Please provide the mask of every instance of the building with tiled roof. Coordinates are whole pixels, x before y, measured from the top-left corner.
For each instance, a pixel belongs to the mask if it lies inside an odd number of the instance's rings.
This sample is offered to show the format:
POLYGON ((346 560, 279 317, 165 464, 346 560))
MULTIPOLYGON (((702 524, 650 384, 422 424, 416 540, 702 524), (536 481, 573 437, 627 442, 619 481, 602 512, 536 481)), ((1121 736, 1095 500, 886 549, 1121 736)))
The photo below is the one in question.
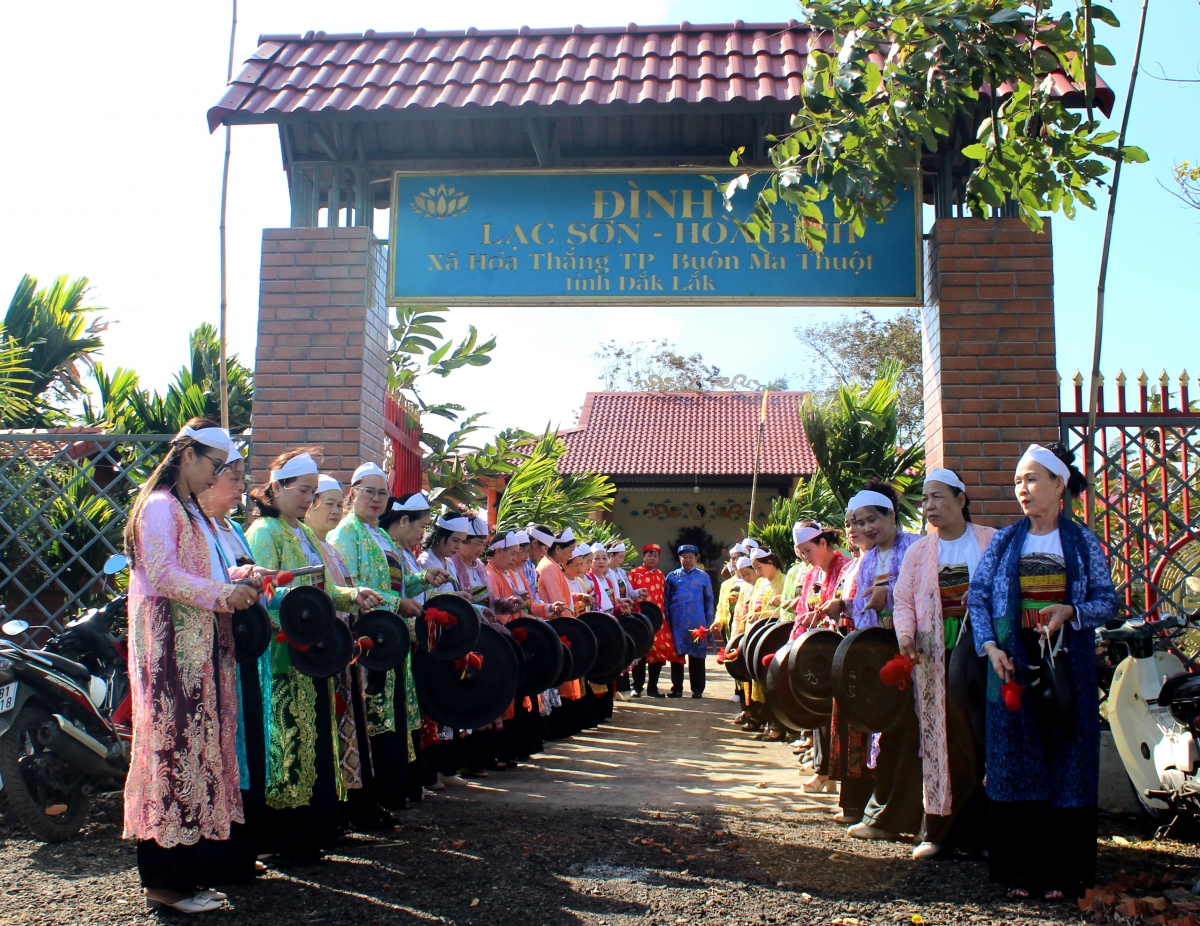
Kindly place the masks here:
MULTIPOLYGON (((277 124, 292 195, 292 226, 315 226, 331 199, 344 206, 346 223, 371 228, 374 208, 387 208, 393 171, 727 166, 730 151, 743 147, 749 164, 768 164, 766 136, 785 134, 798 105, 809 50, 828 46, 831 39, 798 22, 756 24, 740 22, 643 26, 478 30, 266 35, 208 115, 210 130, 220 125, 277 124)), ((1083 107, 1083 95, 1063 72, 1049 74, 1052 94, 1071 107, 1083 107)), ((926 153, 926 202, 933 202, 939 158, 926 153)), ((1095 105, 1108 114, 1114 101, 1111 89, 1098 80, 1095 105)))
MULTIPOLYGON (((728 546, 746 532, 763 394, 755 392, 601 392, 587 394, 577 427, 558 432, 569 449, 560 466, 565 472, 596 471, 610 476, 618 488, 611 516, 615 526, 640 546, 650 541, 668 547, 683 527, 703 527, 719 543, 728 546)), ((817 464, 802 427, 798 406, 806 394, 801 392, 770 392, 759 460, 755 515, 760 524, 770 508, 770 498, 790 492, 799 478, 816 472, 817 464)))

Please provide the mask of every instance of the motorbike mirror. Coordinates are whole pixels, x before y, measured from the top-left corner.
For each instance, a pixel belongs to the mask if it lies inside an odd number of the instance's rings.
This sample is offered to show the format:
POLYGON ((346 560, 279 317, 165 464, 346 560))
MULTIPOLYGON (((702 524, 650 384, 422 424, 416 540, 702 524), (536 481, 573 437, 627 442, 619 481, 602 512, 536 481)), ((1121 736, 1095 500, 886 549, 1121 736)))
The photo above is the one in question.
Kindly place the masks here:
POLYGON ((128 565, 126 555, 118 553, 108 558, 105 562, 103 568, 104 575, 114 575, 126 569, 128 565))
POLYGON ((28 622, 20 619, 14 619, 6 622, 0 626, 0 631, 9 636, 14 636, 24 632, 29 629, 30 625, 28 622))

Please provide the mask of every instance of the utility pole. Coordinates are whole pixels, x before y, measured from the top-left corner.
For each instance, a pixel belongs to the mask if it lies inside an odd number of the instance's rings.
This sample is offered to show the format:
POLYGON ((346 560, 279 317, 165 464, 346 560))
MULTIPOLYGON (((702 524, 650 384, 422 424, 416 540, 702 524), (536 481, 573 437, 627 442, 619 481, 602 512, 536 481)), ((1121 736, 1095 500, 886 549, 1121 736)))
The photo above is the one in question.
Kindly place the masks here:
MULTIPOLYGON (((1101 258, 1097 295, 1093 358, 1091 377, 1085 466, 1088 476, 1095 480, 1095 449, 1098 397, 1101 375, 1100 369, 1106 280, 1119 183, 1123 160, 1118 157, 1114 169, 1101 258)), ((1148 0, 1143 0, 1129 86, 1118 141, 1118 152, 1124 147, 1141 55, 1147 12, 1148 0)), ((1094 528, 1095 516, 1094 494, 1090 481, 1085 498, 1087 502, 1086 521, 1089 529, 1094 528)))
MULTIPOLYGON (((231 145, 231 126, 227 124, 225 130, 225 144, 220 206, 219 241, 220 261, 220 308, 219 329, 220 351, 219 385, 220 393, 220 423, 223 428, 229 428, 227 364, 227 267, 226 212, 231 145)), ((231 82, 237 19, 237 0, 232 0, 232 18, 227 69, 227 87, 231 82)))

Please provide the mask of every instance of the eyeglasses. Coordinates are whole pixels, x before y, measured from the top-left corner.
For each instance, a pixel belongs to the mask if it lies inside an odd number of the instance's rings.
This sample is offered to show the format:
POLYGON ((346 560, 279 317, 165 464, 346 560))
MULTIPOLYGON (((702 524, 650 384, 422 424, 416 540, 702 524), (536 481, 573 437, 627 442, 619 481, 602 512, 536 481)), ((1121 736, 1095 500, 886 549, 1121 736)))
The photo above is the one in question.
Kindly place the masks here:
POLYGON ((197 455, 207 460, 212 464, 214 477, 220 476, 225 469, 227 465, 224 461, 220 461, 216 458, 204 453, 197 452, 197 455))
POLYGON ((388 497, 389 493, 387 489, 374 489, 364 488, 359 490, 367 497, 373 499, 385 499, 388 497))

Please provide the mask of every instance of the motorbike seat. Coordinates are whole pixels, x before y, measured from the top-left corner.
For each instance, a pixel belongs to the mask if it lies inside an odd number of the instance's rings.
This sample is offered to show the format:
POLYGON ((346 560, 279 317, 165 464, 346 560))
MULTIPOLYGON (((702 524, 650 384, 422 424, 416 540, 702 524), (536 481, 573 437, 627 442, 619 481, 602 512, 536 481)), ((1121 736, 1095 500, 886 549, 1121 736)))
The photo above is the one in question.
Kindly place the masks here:
POLYGON ((88 681, 91 677, 91 672, 86 666, 60 655, 43 650, 35 650, 36 654, 50 661, 55 669, 78 681, 88 681))
POLYGON ((1173 675, 1167 678, 1164 683, 1157 699, 1160 706, 1169 708, 1173 703, 1200 698, 1200 675, 1193 675, 1185 672, 1173 675))

